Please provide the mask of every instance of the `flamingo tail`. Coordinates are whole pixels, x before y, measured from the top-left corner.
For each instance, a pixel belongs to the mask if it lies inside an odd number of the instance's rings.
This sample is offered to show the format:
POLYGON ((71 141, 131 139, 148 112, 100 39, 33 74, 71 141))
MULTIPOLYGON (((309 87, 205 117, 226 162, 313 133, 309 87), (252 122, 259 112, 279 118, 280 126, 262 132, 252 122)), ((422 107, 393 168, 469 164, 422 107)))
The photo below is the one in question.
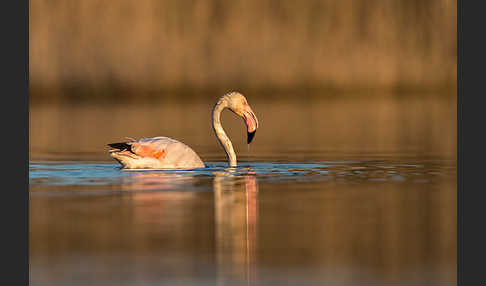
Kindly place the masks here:
POLYGON ((119 143, 114 143, 106 144, 109 146, 116 149, 121 150, 119 151, 127 150, 133 153, 133 151, 131 149, 131 145, 125 142, 121 142, 119 143))

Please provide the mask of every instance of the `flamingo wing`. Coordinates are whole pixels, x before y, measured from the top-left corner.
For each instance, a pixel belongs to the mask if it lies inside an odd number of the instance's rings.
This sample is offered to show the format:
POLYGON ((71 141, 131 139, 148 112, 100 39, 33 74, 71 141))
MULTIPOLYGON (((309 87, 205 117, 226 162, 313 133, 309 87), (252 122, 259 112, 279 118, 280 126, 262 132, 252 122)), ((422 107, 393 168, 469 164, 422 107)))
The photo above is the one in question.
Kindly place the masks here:
POLYGON ((135 155, 145 158, 153 158, 158 160, 162 160, 166 156, 167 152, 167 146, 174 141, 169 138, 163 137, 155 137, 153 138, 143 138, 143 139, 126 142, 112 143, 108 144, 108 146, 120 150, 120 152, 129 152, 135 155))
POLYGON ((152 142, 136 142, 131 144, 131 149, 133 153, 139 156, 143 157, 147 157, 154 158, 158 160, 162 160, 165 156, 167 152, 165 147, 160 144, 159 144, 152 142))

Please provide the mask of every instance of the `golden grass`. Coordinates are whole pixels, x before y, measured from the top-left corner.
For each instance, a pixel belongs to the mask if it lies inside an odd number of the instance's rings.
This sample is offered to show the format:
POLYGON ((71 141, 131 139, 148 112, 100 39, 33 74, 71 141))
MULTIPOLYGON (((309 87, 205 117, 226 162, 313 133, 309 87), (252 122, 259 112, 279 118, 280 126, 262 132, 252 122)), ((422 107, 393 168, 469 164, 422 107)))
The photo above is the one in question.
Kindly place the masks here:
POLYGON ((93 97, 157 94, 161 91, 208 90, 226 91, 232 89, 282 89, 306 87, 345 88, 414 86, 429 87, 456 86, 456 1, 442 0, 418 1, 356 0, 334 1, 295 1, 247 0, 219 1, 215 0, 197 1, 120 0, 114 1, 90 0, 74 1, 30 0, 30 47, 29 51, 31 98, 52 96, 93 97))

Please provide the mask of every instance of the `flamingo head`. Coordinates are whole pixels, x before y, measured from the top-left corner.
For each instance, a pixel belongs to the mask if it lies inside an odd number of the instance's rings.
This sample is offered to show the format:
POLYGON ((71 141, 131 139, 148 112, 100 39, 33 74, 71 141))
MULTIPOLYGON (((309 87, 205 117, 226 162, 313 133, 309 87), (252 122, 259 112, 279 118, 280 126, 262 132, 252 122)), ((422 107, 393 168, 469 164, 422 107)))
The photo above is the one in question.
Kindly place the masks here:
POLYGON ((255 114, 248 103, 247 99, 240 93, 236 92, 232 92, 225 95, 227 99, 229 104, 229 109, 239 116, 243 118, 245 123, 247 127, 247 143, 250 144, 255 134, 258 127, 258 120, 255 114))

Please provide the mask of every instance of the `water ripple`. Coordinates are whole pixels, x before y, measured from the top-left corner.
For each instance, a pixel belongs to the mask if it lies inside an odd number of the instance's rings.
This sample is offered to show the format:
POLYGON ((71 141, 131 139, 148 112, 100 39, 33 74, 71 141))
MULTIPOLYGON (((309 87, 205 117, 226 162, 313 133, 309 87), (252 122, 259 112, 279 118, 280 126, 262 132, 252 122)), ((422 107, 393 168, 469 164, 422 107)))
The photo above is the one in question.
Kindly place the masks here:
POLYGON ((427 183, 442 176, 446 172, 450 172, 456 169, 445 169, 442 165, 377 161, 320 161, 316 162, 243 162, 236 168, 228 168, 226 162, 208 162, 206 168, 187 170, 121 170, 118 164, 90 162, 31 162, 29 175, 31 193, 42 193, 56 191, 82 192, 86 194, 90 191, 96 193, 100 192, 139 191, 158 191, 162 190, 193 191, 212 191, 211 182, 215 176, 230 176, 234 178, 249 176, 256 176, 259 182, 278 183, 298 183, 331 181, 339 184, 376 183, 390 182, 395 183, 427 183))

